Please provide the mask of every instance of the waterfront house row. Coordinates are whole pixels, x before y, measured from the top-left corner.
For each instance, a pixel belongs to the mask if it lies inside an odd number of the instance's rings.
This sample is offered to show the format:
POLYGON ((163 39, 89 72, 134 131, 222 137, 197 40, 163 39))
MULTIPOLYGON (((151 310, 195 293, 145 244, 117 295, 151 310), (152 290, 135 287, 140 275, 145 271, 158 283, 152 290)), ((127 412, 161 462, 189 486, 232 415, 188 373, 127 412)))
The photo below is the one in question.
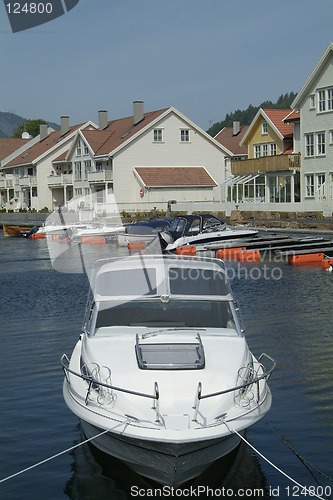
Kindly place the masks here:
POLYGON ((321 211, 326 215, 332 215, 333 187, 333 44, 331 43, 288 110, 260 109, 251 124, 246 127, 236 122, 233 127, 223 129, 214 139, 173 107, 145 113, 141 100, 133 102, 133 116, 109 121, 106 110, 98 112, 98 124, 91 122, 70 126, 68 117, 62 117, 60 131, 52 131, 42 124, 39 137, 17 144, 19 149, 1 153, 0 204, 7 209, 29 208, 39 210, 45 207, 52 210, 60 207, 93 209, 100 212, 117 203, 119 210, 133 211, 138 210, 165 209, 170 202, 177 202, 177 210, 218 210, 230 214, 232 209, 271 211, 321 211))
POLYGON ((22 208, 40 210, 46 207, 51 210, 66 206, 70 209, 93 209, 98 213, 114 209, 114 199, 119 211, 166 209, 169 202, 186 203, 206 203, 221 204, 220 187, 225 179, 225 158, 229 153, 223 146, 174 108, 167 108, 145 113, 143 101, 134 101, 133 106, 133 116, 109 121, 107 110, 98 111, 98 124, 91 122, 70 126, 69 117, 62 117, 60 131, 52 131, 45 125, 40 126, 40 135, 16 155, 11 155, 2 161, 2 176, 0 180, 1 206, 16 210, 22 208))
MULTIPOLYGON (((225 180, 225 206, 227 212, 236 207, 242 210, 279 211, 321 211, 328 216, 332 215, 333 191, 333 44, 331 42, 308 79, 296 97, 289 110, 260 109, 250 125, 240 136, 239 145, 246 148, 247 155, 234 154, 231 164, 231 176, 225 180)), ((216 140, 221 140, 221 133, 216 136, 216 140)))

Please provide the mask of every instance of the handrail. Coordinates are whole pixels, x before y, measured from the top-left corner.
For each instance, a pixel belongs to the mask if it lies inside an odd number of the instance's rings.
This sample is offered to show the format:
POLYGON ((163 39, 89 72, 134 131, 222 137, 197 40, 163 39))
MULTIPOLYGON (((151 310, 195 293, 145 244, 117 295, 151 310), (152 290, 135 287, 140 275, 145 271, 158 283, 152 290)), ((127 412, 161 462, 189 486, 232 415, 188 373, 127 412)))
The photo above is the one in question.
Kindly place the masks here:
MULTIPOLYGON (((159 397, 158 385, 155 381, 154 388, 155 394, 153 395, 149 394, 122 388, 105 383, 98 380, 93 377, 84 375, 81 373, 76 372, 67 366, 64 361, 69 362, 69 359, 65 353, 61 358, 61 364, 63 368, 67 380, 69 383, 69 379, 67 377, 67 373, 70 373, 90 383, 90 387, 92 383, 93 384, 117 391, 142 397, 144 397, 158 401, 159 397)), ((157 409, 157 403, 156 406, 157 409)))
MULTIPOLYGON (((261 375, 251 379, 251 380, 240 385, 231 388, 216 392, 202 395, 202 384, 203 383, 199 382, 195 401, 195 405, 193 407, 195 411, 194 414, 194 421, 196 421, 197 416, 199 409, 199 404, 201 400, 225 394, 246 388, 256 383, 258 387, 260 381, 264 379, 268 379, 271 375, 276 366, 276 361, 268 355, 266 353, 262 353, 258 359, 259 364, 261 360, 264 357, 268 358, 272 363, 271 367, 266 373, 266 371, 261 375)), ((258 390, 258 404, 259 402, 259 388, 258 390)), ((265 367, 261 364, 260 364, 264 371, 265 367)))

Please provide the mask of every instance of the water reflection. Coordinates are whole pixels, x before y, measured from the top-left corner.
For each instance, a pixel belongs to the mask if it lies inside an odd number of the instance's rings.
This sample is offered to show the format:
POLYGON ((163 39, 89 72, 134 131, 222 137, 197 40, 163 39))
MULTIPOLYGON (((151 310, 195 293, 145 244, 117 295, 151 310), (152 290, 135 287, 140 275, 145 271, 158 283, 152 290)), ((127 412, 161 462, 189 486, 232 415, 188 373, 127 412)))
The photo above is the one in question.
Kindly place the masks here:
MULTIPOLYGON (((247 498, 251 497, 248 493, 260 490, 260 498, 269 499, 269 491, 258 461, 246 444, 242 443, 228 456, 216 461, 202 474, 197 478, 175 489, 177 493, 172 494, 171 487, 164 490, 161 485, 138 475, 120 461, 96 449, 92 444, 88 443, 74 449, 71 453, 73 460, 72 467, 73 475, 66 484, 64 491, 67 496, 72 500, 104 499, 121 500, 137 497, 144 498, 152 498, 152 491, 156 489, 162 493, 162 499, 171 496, 183 498, 196 495, 187 495, 192 491, 200 493, 200 498, 222 498, 223 489, 233 493, 233 498, 238 498, 237 491, 248 492, 247 498)), ((85 439, 80 423, 78 426, 79 438, 75 444, 81 443, 85 439)), ((160 496, 156 491, 154 497, 160 496)))

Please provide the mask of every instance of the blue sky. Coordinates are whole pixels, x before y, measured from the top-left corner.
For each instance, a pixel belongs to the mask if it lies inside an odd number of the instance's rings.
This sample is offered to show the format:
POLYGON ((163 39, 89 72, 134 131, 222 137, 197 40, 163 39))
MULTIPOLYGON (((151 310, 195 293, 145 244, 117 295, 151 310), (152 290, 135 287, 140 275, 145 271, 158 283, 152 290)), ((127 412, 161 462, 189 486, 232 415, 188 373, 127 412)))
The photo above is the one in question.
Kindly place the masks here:
POLYGON ((71 124, 89 120, 97 121, 98 109, 108 109, 109 119, 132 115, 132 101, 143 99, 146 111, 173 106, 206 131, 212 123, 224 119, 226 113, 256 105, 267 99, 274 101, 283 93, 300 90, 333 38, 333 0, 212 0, 90 0, 80 0, 77 6, 63 16, 39 27, 12 34, 5 12, 4 2, 0 3, 0 111, 10 111, 27 118, 42 118, 59 123, 60 115, 69 115, 71 124))

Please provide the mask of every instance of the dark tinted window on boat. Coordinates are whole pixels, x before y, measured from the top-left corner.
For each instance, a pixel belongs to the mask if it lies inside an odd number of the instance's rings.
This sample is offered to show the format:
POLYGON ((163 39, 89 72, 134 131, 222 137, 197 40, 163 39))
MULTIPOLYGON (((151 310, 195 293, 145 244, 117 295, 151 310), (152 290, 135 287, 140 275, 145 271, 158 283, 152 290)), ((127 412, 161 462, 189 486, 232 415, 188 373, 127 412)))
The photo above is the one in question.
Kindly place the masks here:
POLYGON ((210 269, 190 268, 182 268, 170 267, 169 271, 170 289, 170 294, 181 295, 217 295, 224 296, 228 294, 229 290, 226 275, 222 272, 210 269))
POLYGON ((133 296, 154 295, 157 293, 156 276, 156 272, 154 268, 139 268, 141 269, 117 270, 109 272, 105 272, 99 275, 97 279, 96 290, 97 294, 104 296, 133 296))

